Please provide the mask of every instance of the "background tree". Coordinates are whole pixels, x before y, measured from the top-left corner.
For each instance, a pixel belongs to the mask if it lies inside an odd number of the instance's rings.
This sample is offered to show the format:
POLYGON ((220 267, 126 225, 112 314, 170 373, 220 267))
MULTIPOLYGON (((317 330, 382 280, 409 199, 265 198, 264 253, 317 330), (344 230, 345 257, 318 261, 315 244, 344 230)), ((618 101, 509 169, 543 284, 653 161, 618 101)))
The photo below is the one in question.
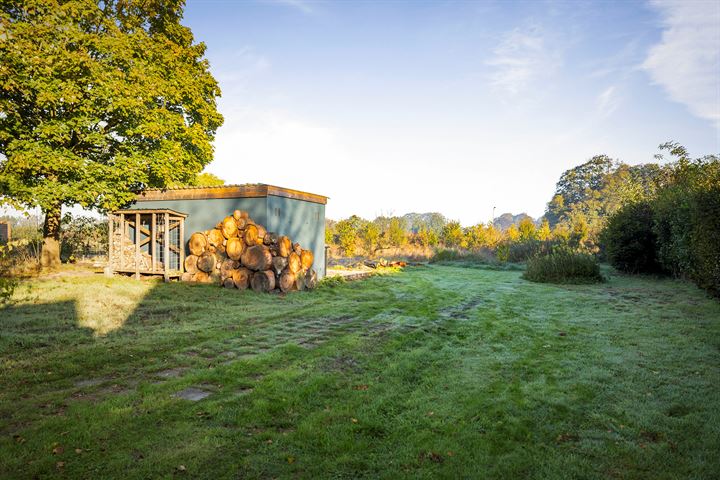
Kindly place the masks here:
POLYGON ((380 230, 376 223, 372 222, 366 222, 361 228, 359 234, 361 240, 365 251, 368 255, 372 255, 375 253, 379 246, 381 234, 380 230))
POLYGON ((165 187, 174 183, 191 183, 213 156, 212 140, 223 119, 215 107, 220 91, 204 57, 205 45, 195 43, 190 29, 180 24, 184 4, 183 0, 105 1, 10 0, 0 3, 1 56, 0 83, 3 89, 0 108, 0 201, 21 208, 40 207, 44 215, 42 266, 53 267, 60 265, 59 246, 62 206, 75 204, 104 211, 115 209, 131 201, 137 192, 149 187, 165 187))
POLYGON ((455 221, 450 221, 452 222, 447 223, 443 229, 441 238, 442 242, 446 247, 455 248, 462 247, 464 239, 464 234, 461 226, 459 222, 455 221))
POLYGON ((406 243, 407 239, 404 222, 401 218, 394 217, 391 218, 388 226, 387 235, 388 242, 390 246, 397 247, 401 247, 406 243))
POLYGON ((537 233, 537 239, 543 241, 548 241, 551 237, 551 231, 549 222, 547 218, 543 218, 540 228, 538 228, 537 233))
POLYGON ((537 239, 536 228, 534 223, 531 218, 524 218, 518 223, 519 239, 521 241, 529 241, 537 239))

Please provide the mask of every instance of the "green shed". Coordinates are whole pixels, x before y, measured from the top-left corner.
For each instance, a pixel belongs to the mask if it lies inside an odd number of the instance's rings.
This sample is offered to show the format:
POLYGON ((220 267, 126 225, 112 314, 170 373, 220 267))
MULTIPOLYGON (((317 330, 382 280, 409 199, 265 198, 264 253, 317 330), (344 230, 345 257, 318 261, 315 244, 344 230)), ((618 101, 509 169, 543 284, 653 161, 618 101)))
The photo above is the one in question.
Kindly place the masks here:
POLYGON ((138 196, 133 204, 122 211, 132 214, 134 210, 166 210, 184 214, 184 227, 182 231, 182 244, 187 250, 187 242, 192 232, 210 230, 221 220, 237 209, 247 211, 254 221, 264 226, 268 231, 287 236, 307 249, 312 251, 315 259, 314 266, 319 279, 325 277, 325 207, 328 197, 291 189, 262 184, 247 184, 243 185, 227 185, 215 187, 194 187, 172 188, 164 190, 148 190, 138 196))

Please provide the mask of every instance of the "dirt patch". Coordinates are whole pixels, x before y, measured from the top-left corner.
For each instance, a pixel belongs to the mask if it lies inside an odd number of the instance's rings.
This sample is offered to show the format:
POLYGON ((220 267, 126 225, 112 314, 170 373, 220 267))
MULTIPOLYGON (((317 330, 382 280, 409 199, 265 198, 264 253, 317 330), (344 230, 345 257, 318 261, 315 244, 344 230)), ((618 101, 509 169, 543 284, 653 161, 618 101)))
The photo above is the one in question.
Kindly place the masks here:
POLYGON ((342 355, 326 359, 321 365, 322 369, 329 372, 356 373, 360 373, 363 370, 355 359, 348 355, 342 355))
POLYGON ((189 387, 172 395, 173 397, 195 402, 203 399, 209 397, 212 393, 210 391, 195 387, 189 387))

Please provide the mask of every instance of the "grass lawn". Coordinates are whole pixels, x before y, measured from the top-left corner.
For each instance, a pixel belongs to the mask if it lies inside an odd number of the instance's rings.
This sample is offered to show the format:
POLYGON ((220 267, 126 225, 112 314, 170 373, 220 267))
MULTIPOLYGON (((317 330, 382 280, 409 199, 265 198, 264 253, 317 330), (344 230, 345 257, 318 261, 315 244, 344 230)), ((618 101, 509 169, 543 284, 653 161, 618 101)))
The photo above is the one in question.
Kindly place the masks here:
POLYGON ((16 294, 17 303, 0 311, 0 478, 64 477, 69 478, 501 478, 518 479, 591 478, 718 479, 720 468, 720 305, 686 282, 614 275, 606 284, 575 286, 537 285, 520 279, 521 272, 433 265, 281 297, 207 286, 73 275, 24 283, 16 294), (209 396, 197 402, 175 396, 189 387, 209 396))

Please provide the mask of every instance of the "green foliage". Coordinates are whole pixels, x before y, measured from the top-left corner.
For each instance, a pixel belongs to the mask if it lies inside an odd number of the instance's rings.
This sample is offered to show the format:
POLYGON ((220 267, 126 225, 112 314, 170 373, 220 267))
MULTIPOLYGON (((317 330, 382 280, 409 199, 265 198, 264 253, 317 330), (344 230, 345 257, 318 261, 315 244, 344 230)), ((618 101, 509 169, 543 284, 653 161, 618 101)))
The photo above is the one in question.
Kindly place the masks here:
POLYGON ((528 260, 526 270, 522 278, 535 282, 544 283, 562 283, 577 284, 602 282, 604 279, 600 272, 599 263, 592 255, 574 252, 564 249, 558 249, 553 253, 546 255, 539 255, 528 260))
POLYGON ((549 222, 549 227, 564 226, 562 230, 569 229, 568 240, 578 248, 594 250, 599 235, 608 217, 624 205, 651 198, 665 179, 666 169, 655 164, 647 164, 632 166, 617 162, 604 155, 600 155, 592 158, 587 162, 564 172, 557 184, 555 194, 547 206, 545 217, 549 222))
POLYGON ((61 257, 63 261, 72 261, 93 254, 101 254, 107 252, 108 248, 108 228, 107 221, 87 216, 78 216, 74 217, 67 213, 63 218, 61 238, 61 257))
POLYGON ((512 242, 516 242, 520 240, 521 236, 520 232, 515 224, 511 224, 505 231, 505 236, 508 241, 512 242))
POLYGON ((525 242, 537 239, 537 233, 535 225, 531 218, 524 218, 518 223, 519 239, 521 242, 525 242))
POLYGON ((325 245, 331 245, 335 243, 336 229, 336 221, 329 219, 325 219, 325 245))
POLYGON ((601 242, 605 254, 612 265, 619 270, 630 273, 658 273, 661 269, 657 256, 657 236, 653 229, 653 212, 651 204, 647 201, 628 205, 616 212, 609 220, 601 236, 601 242))
POLYGON ((537 239, 541 241, 548 241, 551 237, 551 229, 547 218, 542 218, 542 222, 540 227, 537 231, 537 239))
POLYGON ((360 220, 356 215, 348 219, 342 220, 337 223, 335 227, 336 235, 336 243, 342 249, 345 256, 353 256, 355 253, 357 245, 357 234, 358 224, 360 220))
POLYGON ((0 305, 4 305, 10 302, 15 291, 18 285, 18 279, 13 275, 12 268, 12 263, 10 256, 13 249, 13 241, 5 245, 0 245, 0 305))
POLYGON ((663 182, 659 186, 655 196, 646 202, 627 207, 612 217, 603 235, 605 247, 609 258, 618 268, 628 271, 654 271, 662 269, 676 276, 688 277, 715 296, 720 296, 720 201, 720 161, 715 155, 693 160, 689 158, 685 148, 675 143, 668 143, 660 146, 678 159, 663 170, 663 182))
POLYGON ((505 261, 513 262, 514 263, 525 262, 538 255, 545 255, 550 253, 553 249, 553 248, 558 246, 558 242, 552 241, 527 240, 525 241, 507 243, 507 249, 505 253, 505 261))
POLYGON ((439 238, 438 234, 434 230, 423 227, 417 232, 415 237, 417 241, 421 246, 428 247, 433 247, 439 245, 439 238))
POLYGON ((399 247, 405 244, 407 240, 405 228, 403 220, 397 217, 390 218, 390 220, 387 232, 386 233, 387 242, 390 246, 399 247))
POLYGON ((442 232, 441 239, 444 246, 450 248, 456 248, 464 246, 464 233, 462 228, 459 222, 455 221, 452 221, 445 225, 442 232))
POLYGON ((223 120, 216 107, 216 99, 220 94, 218 84, 209 72, 204 43, 195 43, 190 29, 180 24, 184 2, 180 0, 157 2, 28 0, 3 2, 0 6, 0 23, 2 27, 0 82, 4 90, 0 98, 0 200, 20 208, 40 207, 50 220, 46 225, 46 237, 58 238, 62 205, 78 204, 84 207, 110 211, 131 201, 137 192, 147 187, 163 187, 175 183, 192 183, 197 173, 213 159, 213 136, 223 120))
POLYGON ((381 237, 381 232, 377 224, 372 222, 367 222, 360 230, 359 235, 363 245, 365 251, 372 255, 378 248, 381 237))

